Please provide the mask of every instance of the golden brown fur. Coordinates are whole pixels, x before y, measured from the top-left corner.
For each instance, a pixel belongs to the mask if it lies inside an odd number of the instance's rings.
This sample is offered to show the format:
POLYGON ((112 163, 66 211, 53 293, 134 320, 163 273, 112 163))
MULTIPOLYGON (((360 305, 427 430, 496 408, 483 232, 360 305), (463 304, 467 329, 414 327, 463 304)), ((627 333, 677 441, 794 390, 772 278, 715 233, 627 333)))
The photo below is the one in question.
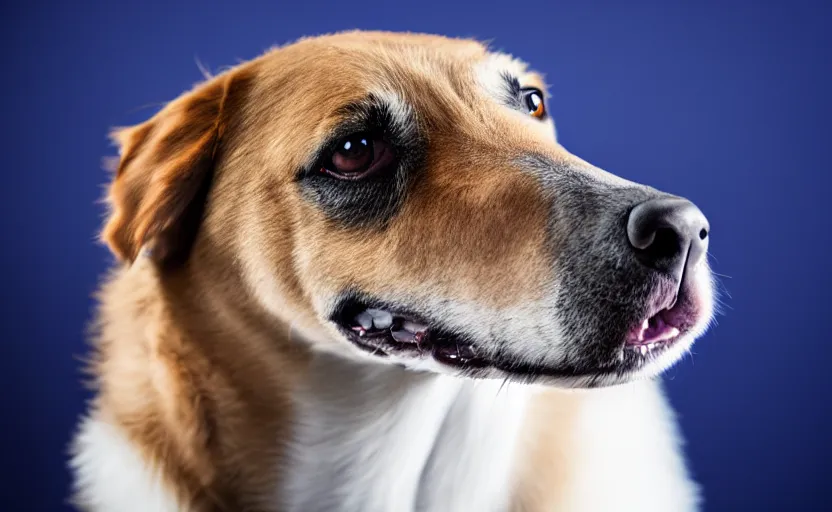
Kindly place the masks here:
MULTIPOLYGON (((484 99, 472 70, 487 54, 479 43, 430 36, 374 33, 346 33, 297 43, 268 53, 197 85, 143 124, 115 132, 121 159, 108 197, 113 208, 102 237, 122 262, 100 292, 99 333, 96 340, 94 369, 98 392, 90 414, 120 427, 191 511, 263 510, 274 494, 293 416, 290 395, 310 357, 310 344, 290 337, 292 327, 321 346, 332 344, 333 328, 321 320, 319 299, 348 284, 380 294, 408 297, 432 293, 497 309, 535 300, 543 294, 541 279, 552 263, 546 249, 546 202, 530 177, 509 165, 520 149, 541 152, 556 161, 579 161, 554 143, 548 126, 520 128, 512 113, 484 99), (412 105, 430 138, 426 174, 411 190, 388 231, 339 228, 298 194, 294 174, 333 125, 338 108, 380 87, 395 91, 412 105)), ((570 426, 581 399, 552 389, 536 399, 524 439, 514 510, 536 511, 558 502, 570 480, 564 461, 570 457, 570 426)), ((543 86, 538 75, 527 74, 525 81, 543 86)))

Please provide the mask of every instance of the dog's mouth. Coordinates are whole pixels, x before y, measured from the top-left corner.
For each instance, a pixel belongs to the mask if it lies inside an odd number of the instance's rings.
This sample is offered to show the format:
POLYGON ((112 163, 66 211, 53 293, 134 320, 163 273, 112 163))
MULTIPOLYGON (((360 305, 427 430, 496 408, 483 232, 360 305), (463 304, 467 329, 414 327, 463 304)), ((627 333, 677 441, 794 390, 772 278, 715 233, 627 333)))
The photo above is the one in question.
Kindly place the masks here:
POLYGON ((642 356, 647 356, 658 353, 670 347, 681 337, 693 329, 700 315, 698 304, 688 286, 684 283, 666 306, 655 307, 642 322, 630 329, 627 335, 624 347, 626 352, 633 352, 642 356))
POLYGON ((379 301, 347 300, 342 303, 333 319, 351 343, 371 355, 384 358, 392 356, 398 360, 423 360, 427 358, 471 376, 506 375, 523 378, 551 377, 556 379, 610 376, 619 381, 667 352, 695 327, 699 319, 697 303, 692 294, 683 287, 672 301, 662 301, 666 306, 653 308, 643 320, 636 322, 630 331, 622 334, 619 342, 607 347, 584 347, 587 353, 598 353, 599 348, 610 355, 604 360, 567 365, 533 364, 498 349, 485 350, 468 336, 447 329, 421 315, 379 301))
POLYGON ((410 355, 419 357, 430 354, 437 361, 446 365, 463 369, 481 368, 495 365, 482 354, 473 343, 463 341, 461 336, 452 335, 435 327, 418 315, 379 305, 369 306, 363 302, 351 301, 342 310, 336 320, 351 341, 360 348, 374 355, 384 357, 390 355, 410 355))
POLYGON ((625 349, 632 350, 644 355, 655 350, 659 350, 671 344, 680 336, 681 332, 680 326, 675 323, 679 316, 674 313, 673 307, 669 309, 663 309, 643 320, 642 324, 630 330, 625 345, 625 349))

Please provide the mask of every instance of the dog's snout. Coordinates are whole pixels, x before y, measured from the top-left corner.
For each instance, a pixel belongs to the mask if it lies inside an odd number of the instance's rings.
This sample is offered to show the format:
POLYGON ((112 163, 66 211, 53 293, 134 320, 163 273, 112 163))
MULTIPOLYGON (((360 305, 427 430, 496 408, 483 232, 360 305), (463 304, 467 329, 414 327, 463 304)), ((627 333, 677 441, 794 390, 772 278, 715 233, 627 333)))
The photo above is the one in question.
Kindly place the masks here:
POLYGON ((661 197, 648 200, 639 204, 630 212, 627 225, 627 233, 630 245, 641 263, 656 270, 670 274, 677 279, 681 279, 686 269, 695 265, 703 258, 707 251, 709 232, 709 223, 698 207, 688 200, 675 197, 661 197))

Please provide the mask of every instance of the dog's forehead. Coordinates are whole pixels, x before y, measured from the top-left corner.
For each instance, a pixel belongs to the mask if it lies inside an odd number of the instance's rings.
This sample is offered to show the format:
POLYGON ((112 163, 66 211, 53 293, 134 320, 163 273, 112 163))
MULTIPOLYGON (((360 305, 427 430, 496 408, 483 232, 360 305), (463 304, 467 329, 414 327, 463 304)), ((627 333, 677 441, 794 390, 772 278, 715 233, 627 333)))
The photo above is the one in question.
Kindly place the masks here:
MULTIPOLYGON (((258 60, 259 77, 250 96, 249 108, 255 113, 249 119, 270 118, 270 123, 255 125, 260 133, 266 125, 271 133, 265 145, 267 154, 279 157, 291 167, 297 167, 310 157, 310 151, 327 138, 342 121, 345 106, 361 103, 371 96, 384 99, 395 108, 402 108, 414 113, 427 125, 447 127, 460 132, 478 130, 491 120, 505 115, 505 100, 513 86, 545 88, 542 77, 529 69, 525 62, 506 53, 491 51, 479 41, 417 34, 392 34, 359 32, 311 38, 269 52, 258 60), (288 133, 283 127, 290 124, 294 128, 288 133)), ((539 130, 550 130, 541 123, 539 130)))
POLYGON ((407 93, 435 89, 453 89, 458 96, 480 91, 497 98, 503 98, 507 80, 516 80, 521 86, 545 89, 545 84, 541 75, 530 69, 527 63, 509 54, 490 50, 484 43, 471 39, 459 39, 422 34, 395 34, 380 32, 348 32, 302 40, 271 53, 272 75, 289 74, 304 81, 307 89, 324 87, 324 94, 329 98, 339 98, 343 101, 355 101, 365 94, 383 91, 407 93))

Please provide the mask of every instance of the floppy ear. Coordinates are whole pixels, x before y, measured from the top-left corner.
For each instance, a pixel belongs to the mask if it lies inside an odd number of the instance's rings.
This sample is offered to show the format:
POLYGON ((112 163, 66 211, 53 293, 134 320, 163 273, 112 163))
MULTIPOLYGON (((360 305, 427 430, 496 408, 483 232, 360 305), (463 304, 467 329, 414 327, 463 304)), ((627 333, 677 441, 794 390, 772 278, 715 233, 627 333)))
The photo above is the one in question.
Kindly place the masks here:
POLYGON ((227 73, 200 85, 171 102, 149 120, 137 126, 115 130, 111 136, 120 149, 120 156, 108 197, 111 213, 103 229, 102 238, 120 260, 132 262, 141 250, 146 250, 157 263, 164 265, 180 263, 186 259, 198 230, 209 189, 215 161, 228 117, 228 101, 234 81, 233 73, 227 73))

